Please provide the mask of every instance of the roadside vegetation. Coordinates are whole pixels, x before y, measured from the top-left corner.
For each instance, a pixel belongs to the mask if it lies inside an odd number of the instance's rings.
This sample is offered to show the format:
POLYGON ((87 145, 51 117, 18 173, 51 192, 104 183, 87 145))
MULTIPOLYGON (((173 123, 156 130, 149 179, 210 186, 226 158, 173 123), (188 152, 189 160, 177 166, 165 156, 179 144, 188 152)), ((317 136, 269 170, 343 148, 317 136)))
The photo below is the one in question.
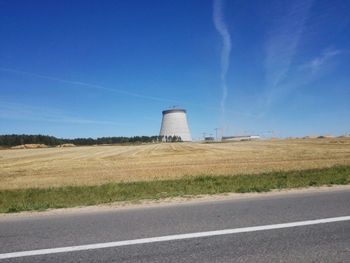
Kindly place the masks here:
POLYGON ((73 186, 43 189, 43 188, 16 189, 14 190, 0 190, 0 213, 9 213, 34 210, 43 210, 55 208, 62 208, 94 205, 126 201, 130 202, 146 200, 155 200, 164 198, 183 197, 192 197, 200 195, 209 195, 227 193, 267 192, 276 189, 286 189, 315 186, 332 185, 341 185, 350 184, 350 165, 341 165, 328 168, 291 171, 283 171, 246 175, 224 176, 206 176, 188 177, 172 180, 164 180, 146 181, 122 183, 110 183, 97 186, 73 186))

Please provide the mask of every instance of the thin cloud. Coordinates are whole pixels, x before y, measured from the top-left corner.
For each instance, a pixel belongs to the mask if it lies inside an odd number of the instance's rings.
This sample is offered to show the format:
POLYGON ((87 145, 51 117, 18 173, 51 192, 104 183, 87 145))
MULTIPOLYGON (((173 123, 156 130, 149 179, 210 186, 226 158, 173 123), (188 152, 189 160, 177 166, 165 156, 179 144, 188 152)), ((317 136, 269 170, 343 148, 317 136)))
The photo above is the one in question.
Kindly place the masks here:
MULTIPOLYGON (((101 90, 113 93, 123 94, 129 96, 150 100, 169 103, 172 104, 183 104, 201 108, 209 110, 217 110, 217 108, 213 106, 209 106, 198 103, 194 103, 183 101, 152 96, 148 96, 119 89, 113 89, 100 85, 94 84, 78 81, 68 80, 60 78, 30 72, 17 70, 10 68, 0 67, 0 71, 9 72, 17 74, 44 79, 70 84, 73 86, 77 86, 90 89, 101 90)), ((257 117, 256 115, 244 112, 234 111, 230 110, 226 111, 232 114, 249 117, 257 117)))
MULTIPOLYGON (((318 56, 305 63, 298 66, 291 72, 292 77, 289 80, 279 84, 278 87, 279 88, 271 89, 268 95, 268 102, 278 101, 282 98, 286 97, 292 92, 302 88, 307 87, 311 83, 317 79, 323 76, 324 71, 330 63, 337 56, 350 53, 348 50, 332 49, 329 48, 325 50, 318 56)), ((264 109, 267 111, 268 107, 264 109)), ((267 112, 263 112, 264 115, 267 112)))
POLYGON ((82 87, 100 90, 131 96, 146 99, 164 102, 176 103, 179 101, 159 97, 149 96, 131 92, 125 90, 109 88, 101 85, 94 84, 78 81, 68 80, 60 78, 45 75, 24 71, 20 71, 15 69, 0 67, 0 71, 10 72, 13 73, 35 77, 50 80, 56 81, 82 87))
POLYGON ((31 106, 24 104, 10 102, 4 101, 0 101, 0 119, 4 119, 32 121, 57 122, 56 123, 81 124, 110 125, 121 126, 126 124, 124 123, 105 120, 96 120, 76 117, 66 113, 58 109, 41 107, 31 106))
POLYGON ((278 19, 275 20, 266 40, 265 45, 266 56, 264 64, 266 84, 265 93, 263 97, 263 111, 267 111, 269 107, 274 101, 278 100, 285 95, 292 85, 288 81, 288 77, 291 73, 291 65, 297 53, 303 32, 304 34, 306 21, 308 17, 309 11, 313 3, 313 0, 298 0, 300 1, 291 2, 291 5, 284 14, 279 8, 278 10, 278 19))
POLYGON ((334 49, 328 49, 324 51, 323 50, 322 54, 317 57, 314 58, 310 61, 300 66, 300 69, 305 70, 309 70, 313 73, 315 73, 317 72, 330 61, 336 56, 337 56, 341 54, 349 53, 350 52, 346 50, 334 49))
POLYGON ((228 91, 228 87, 226 77, 228 70, 230 62, 231 42, 231 37, 226 24, 224 20, 223 11, 223 0, 214 0, 213 5, 213 22, 216 29, 222 38, 223 44, 221 52, 221 78, 222 96, 220 105, 222 114, 226 113, 225 112, 225 107, 228 91))
POLYGON ((294 2, 285 15, 280 13, 280 18, 276 20, 266 42, 266 50, 265 69, 267 84, 270 88, 275 88, 285 80, 290 69, 290 66, 297 51, 301 36, 304 31, 305 23, 310 9, 312 5, 313 0, 300 1, 294 2))

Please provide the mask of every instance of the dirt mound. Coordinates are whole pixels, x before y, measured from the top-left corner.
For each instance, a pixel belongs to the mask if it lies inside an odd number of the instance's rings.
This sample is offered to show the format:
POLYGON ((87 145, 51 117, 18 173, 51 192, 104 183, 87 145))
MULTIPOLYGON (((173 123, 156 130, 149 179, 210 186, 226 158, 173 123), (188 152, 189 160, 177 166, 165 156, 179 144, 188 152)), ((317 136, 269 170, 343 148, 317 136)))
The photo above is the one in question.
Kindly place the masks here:
POLYGON ((11 147, 11 149, 25 149, 25 146, 23 145, 19 145, 11 147))
POLYGON ((65 143, 67 144, 63 144, 56 147, 76 147, 76 145, 68 143, 65 143))
POLYGON ((320 137, 319 135, 310 135, 303 137, 303 139, 316 139, 320 137))
POLYGON ((24 144, 24 146, 26 149, 30 149, 43 148, 47 148, 48 146, 44 144, 24 144))
POLYGON ((331 134, 327 134, 323 136, 326 138, 335 138, 335 136, 331 134))
POLYGON ((48 146, 44 144, 25 144, 23 145, 19 145, 11 147, 13 149, 30 149, 43 148, 47 148, 48 146))

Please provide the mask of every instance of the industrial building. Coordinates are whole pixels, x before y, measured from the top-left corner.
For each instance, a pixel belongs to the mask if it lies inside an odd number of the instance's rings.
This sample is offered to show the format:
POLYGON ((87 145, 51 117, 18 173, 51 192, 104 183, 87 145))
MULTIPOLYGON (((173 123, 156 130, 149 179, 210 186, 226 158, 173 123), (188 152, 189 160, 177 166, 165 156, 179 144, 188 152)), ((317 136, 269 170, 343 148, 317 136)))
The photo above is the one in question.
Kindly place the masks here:
POLYGON ((160 136, 180 136, 183 142, 184 141, 192 141, 192 139, 189 128, 185 109, 180 109, 175 108, 171 109, 165 110, 162 113, 162 120, 160 132, 160 136))

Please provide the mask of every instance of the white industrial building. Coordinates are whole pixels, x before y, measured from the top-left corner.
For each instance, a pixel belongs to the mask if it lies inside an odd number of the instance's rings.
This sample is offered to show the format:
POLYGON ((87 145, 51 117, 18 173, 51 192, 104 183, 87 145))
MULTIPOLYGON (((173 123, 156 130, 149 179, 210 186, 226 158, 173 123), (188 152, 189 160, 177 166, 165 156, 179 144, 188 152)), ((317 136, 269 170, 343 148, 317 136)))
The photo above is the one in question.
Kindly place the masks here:
POLYGON ((180 136, 183 142, 184 141, 192 141, 192 139, 189 128, 187 120, 186 111, 185 109, 179 109, 173 108, 175 109, 169 109, 162 112, 163 115, 162 120, 160 132, 160 136, 180 136))

